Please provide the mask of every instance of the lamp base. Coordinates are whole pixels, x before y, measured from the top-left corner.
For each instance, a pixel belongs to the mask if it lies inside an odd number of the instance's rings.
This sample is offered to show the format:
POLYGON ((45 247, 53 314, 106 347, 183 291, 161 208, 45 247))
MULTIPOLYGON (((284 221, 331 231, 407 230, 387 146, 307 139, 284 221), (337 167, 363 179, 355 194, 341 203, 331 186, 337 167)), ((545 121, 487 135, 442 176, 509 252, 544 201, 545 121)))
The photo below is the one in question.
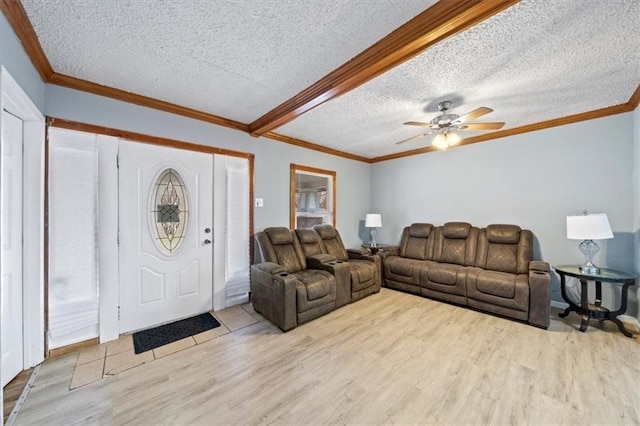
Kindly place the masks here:
POLYGON ((578 245, 579 249, 585 257, 585 263, 578 267, 580 271, 585 274, 595 275, 600 273, 600 269, 593 264, 593 257, 598 253, 599 249, 599 245, 592 240, 584 240, 578 245))
POLYGON ((370 246, 372 247, 376 247, 377 245, 376 239, 375 238, 377 234, 377 229, 375 228, 371 228, 370 232, 371 236, 370 246))
POLYGON ((584 264, 586 265, 583 265, 579 266, 579 270, 583 273, 589 275, 596 275, 600 273, 600 268, 597 267, 592 264, 590 265, 584 264))
POLYGON ((585 263, 579 266, 579 270, 584 274, 592 275, 596 275, 600 273, 600 268, 599 268, 593 264, 592 260, 588 258, 585 263))

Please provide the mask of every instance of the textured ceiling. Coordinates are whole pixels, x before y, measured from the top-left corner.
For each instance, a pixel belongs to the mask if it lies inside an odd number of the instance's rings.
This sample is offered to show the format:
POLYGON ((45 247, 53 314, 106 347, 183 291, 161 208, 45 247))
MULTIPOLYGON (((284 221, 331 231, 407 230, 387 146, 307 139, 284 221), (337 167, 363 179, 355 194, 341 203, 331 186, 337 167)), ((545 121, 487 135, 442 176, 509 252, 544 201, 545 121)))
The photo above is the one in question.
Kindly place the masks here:
MULTIPOLYGON (((285 0, 221 1, 79 0, 21 0, 54 72, 180 105, 241 122, 250 123, 332 71, 436 2, 434 1, 376 0, 285 0)), ((640 0, 524 0, 489 19, 434 46, 409 61, 342 96, 325 103, 275 130, 279 133, 370 159, 430 145, 431 137, 420 138, 399 146, 395 142, 421 133, 421 129, 401 125, 407 120, 428 121, 437 115, 436 103, 451 99, 453 112, 461 115, 482 105, 496 110, 474 121, 504 121, 506 129, 626 103, 640 84, 640 0)), ((487 132, 463 132, 461 136, 471 136, 487 132)))
POLYGON ((252 121, 312 84, 427 8, 436 1, 370 0, 329 1, 325 0, 177 0, 21 0, 53 70, 59 73, 177 104, 245 123, 252 121))

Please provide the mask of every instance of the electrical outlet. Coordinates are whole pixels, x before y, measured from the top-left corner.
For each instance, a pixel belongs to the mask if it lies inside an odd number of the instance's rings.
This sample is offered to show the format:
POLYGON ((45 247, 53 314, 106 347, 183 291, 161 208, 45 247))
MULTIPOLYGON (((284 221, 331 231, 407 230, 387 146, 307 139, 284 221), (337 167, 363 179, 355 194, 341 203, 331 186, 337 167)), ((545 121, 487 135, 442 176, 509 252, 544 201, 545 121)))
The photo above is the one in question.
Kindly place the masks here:
POLYGON ((263 200, 263 198, 255 198, 255 207, 263 207, 264 203, 263 200))

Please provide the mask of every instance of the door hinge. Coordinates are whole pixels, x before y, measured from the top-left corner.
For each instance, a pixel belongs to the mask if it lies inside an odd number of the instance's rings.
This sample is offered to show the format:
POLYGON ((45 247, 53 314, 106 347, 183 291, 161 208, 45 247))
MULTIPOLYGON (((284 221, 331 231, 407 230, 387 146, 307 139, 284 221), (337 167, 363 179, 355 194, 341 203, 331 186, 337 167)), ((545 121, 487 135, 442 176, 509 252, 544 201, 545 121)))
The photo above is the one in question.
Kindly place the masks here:
POLYGON ((120 156, 118 152, 116 162, 117 164, 117 168, 121 167, 120 166, 120 156))
POLYGON ((120 233, 118 229, 117 236, 117 243, 119 246, 120 242, 120 233))
POLYGON ((120 320, 120 306, 118 306, 118 320, 120 320))

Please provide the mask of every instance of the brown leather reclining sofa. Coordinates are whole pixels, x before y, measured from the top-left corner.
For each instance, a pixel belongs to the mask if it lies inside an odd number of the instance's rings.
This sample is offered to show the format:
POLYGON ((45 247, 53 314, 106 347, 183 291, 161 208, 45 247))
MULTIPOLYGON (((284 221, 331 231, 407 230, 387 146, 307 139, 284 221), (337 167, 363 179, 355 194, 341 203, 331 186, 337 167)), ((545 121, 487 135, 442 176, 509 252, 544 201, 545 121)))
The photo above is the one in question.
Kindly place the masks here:
POLYGON ((438 227, 425 223, 416 223, 404 228, 399 249, 385 253, 383 265, 384 282, 386 287, 420 295, 478 309, 514 319, 525 321, 534 326, 546 329, 549 325, 550 293, 549 263, 533 260, 533 234, 515 225, 490 225, 482 229, 463 222, 450 222, 438 227))

